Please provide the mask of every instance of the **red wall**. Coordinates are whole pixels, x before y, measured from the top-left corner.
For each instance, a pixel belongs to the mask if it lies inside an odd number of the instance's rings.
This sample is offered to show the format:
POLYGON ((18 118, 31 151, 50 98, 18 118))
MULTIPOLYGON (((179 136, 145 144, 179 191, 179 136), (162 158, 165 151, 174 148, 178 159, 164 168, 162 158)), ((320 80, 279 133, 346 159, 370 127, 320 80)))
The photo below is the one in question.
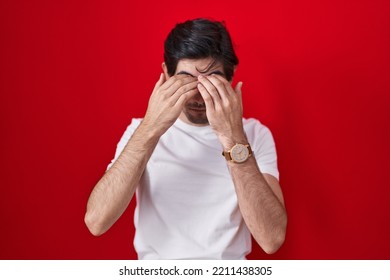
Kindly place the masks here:
POLYGON ((267 257, 256 244, 249 258, 302 259, 390 259, 389 171, 390 163, 389 95, 390 91, 390 2, 377 0, 325 1, 155 1, 30 1, 2 0, 0 4, 0 150, 0 259, 127 259, 136 257, 132 244, 134 232, 132 217, 134 204, 108 233, 96 239, 87 230, 83 221, 87 198, 113 156, 120 137, 132 117, 143 117, 149 96, 161 70, 163 40, 175 23, 189 18, 208 17, 226 21, 241 60, 235 80, 243 80, 244 116, 258 118, 272 130, 277 145, 281 177, 289 218, 286 243, 277 254, 267 257))

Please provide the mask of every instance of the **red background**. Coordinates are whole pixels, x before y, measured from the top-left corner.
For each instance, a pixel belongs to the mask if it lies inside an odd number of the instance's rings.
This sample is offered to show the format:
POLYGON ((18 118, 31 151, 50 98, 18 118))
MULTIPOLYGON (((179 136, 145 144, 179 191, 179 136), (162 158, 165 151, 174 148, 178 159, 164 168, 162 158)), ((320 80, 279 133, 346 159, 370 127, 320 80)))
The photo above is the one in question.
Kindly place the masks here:
POLYGON ((325 1, 158 1, 23 1, 9 0, 0 2, 0 113, 1 127, 0 150, 0 259, 123 259, 136 258, 132 243, 134 232, 132 218, 134 203, 109 232, 97 239, 89 233, 83 221, 88 196, 113 156, 117 143, 132 117, 142 117, 146 109, 148 98, 161 70, 164 38, 176 22, 197 17, 225 20, 235 43, 240 62, 235 81, 243 80, 244 116, 258 118, 272 130, 277 145, 281 178, 289 219, 286 242, 276 255, 266 256, 256 244, 249 258, 296 259, 390 259, 389 171, 390 161, 389 99, 390 89, 390 2, 377 0, 325 1))

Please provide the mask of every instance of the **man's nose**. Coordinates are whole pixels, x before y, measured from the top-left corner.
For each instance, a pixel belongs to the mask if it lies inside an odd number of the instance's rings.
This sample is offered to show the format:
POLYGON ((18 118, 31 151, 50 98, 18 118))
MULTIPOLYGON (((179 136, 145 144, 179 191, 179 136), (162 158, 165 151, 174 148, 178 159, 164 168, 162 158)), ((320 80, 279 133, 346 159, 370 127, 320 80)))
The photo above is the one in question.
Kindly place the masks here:
POLYGON ((192 99, 197 102, 199 103, 203 103, 204 102, 202 97, 200 93, 198 92, 192 99))

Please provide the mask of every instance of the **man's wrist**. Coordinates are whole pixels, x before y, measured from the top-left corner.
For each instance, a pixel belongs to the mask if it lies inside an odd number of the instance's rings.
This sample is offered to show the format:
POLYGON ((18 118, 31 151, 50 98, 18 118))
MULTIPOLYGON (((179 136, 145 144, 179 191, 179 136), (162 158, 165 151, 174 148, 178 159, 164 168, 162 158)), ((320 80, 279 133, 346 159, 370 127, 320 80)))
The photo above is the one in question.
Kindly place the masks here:
POLYGON ((140 124, 139 129, 141 131, 145 138, 152 140, 156 140, 158 141, 160 137, 164 134, 165 131, 163 131, 155 125, 154 125, 147 120, 145 119, 144 118, 140 124))
POLYGON ((248 142, 246 135, 242 132, 242 133, 236 135, 226 136, 220 136, 219 138, 221 143, 224 150, 225 151, 227 151, 231 149, 234 145, 238 143, 241 144, 247 144, 248 142))

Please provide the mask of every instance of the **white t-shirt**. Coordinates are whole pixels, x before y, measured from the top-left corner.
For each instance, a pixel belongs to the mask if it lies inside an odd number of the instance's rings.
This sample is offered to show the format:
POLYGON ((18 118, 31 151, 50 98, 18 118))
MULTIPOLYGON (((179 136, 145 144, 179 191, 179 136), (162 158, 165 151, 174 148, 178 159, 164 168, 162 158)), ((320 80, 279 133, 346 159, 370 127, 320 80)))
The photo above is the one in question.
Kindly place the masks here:
MULTIPOLYGON (((134 220, 136 230, 134 244, 139 259, 244 259, 251 250, 251 235, 245 224, 238 207, 236 192, 227 165, 226 160, 222 155, 222 147, 217 137, 210 126, 195 126, 187 124, 178 119, 174 124, 160 139, 147 165, 136 192, 137 202, 134 220)), ((273 138, 270 130, 255 119, 243 119, 244 129, 261 171, 279 178, 276 151, 273 138)), ((133 119, 118 144, 115 156, 108 168, 115 162, 142 119, 133 119)))

